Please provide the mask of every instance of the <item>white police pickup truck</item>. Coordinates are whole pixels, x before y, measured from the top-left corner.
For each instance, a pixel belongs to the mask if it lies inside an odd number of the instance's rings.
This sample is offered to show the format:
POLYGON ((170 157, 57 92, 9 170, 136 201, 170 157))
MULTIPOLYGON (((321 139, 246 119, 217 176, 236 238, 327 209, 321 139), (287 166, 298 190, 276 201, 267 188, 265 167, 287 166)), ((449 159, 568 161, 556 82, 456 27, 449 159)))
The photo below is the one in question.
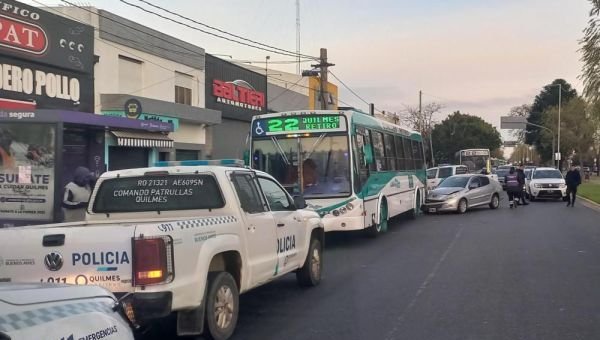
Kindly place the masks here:
POLYGON ((81 285, 97 285, 107 288, 120 298, 130 320, 138 324, 177 313, 177 334, 188 335, 206 333, 216 339, 226 339, 233 334, 239 311, 238 295, 290 272, 295 272, 300 286, 314 286, 320 282, 324 233, 320 217, 313 211, 304 209, 305 203, 302 197, 293 198, 268 174, 239 167, 222 165, 231 162, 223 161, 160 162, 157 167, 106 172, 100 177, 92 194, 85 222, 0 229, 0 256, 5 264, 0 267, 0 281, 25 282, 56 282, 81 285))

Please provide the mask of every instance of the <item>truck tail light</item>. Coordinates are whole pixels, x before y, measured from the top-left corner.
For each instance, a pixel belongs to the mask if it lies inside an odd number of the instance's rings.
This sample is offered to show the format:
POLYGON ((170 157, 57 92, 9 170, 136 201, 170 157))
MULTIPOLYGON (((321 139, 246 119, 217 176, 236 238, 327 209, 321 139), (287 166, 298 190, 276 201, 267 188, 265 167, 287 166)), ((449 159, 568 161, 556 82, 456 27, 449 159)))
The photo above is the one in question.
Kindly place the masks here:
POLYGON ((141 237, 133 239, 133 286, 142 286, 167 283, 171 282, 174 278, 173 247, 173 242, 171 236, 151 237, 141 237))

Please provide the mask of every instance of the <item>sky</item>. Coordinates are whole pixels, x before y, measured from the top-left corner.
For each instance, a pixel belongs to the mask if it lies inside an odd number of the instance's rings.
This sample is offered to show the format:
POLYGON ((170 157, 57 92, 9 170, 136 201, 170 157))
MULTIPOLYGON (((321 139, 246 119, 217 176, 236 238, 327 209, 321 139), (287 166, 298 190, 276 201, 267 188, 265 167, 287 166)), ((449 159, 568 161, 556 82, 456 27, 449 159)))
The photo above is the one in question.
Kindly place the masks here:
MULTIPOLYGON (((501 116, 506 115, 512 107, 532 102, 543 86, 558 78, 566 79, 581 93, 579 40, 587 22, 590 3, 586 0, 345 0, 300 0, 301 34, 301 53, 318 57, 320 47, 328 48, 329 62, 336 64, 330 70, 368 102, 373 102, 379 110, 401 112, 408 106, 417 106, 419 89, 423 91, 423 103, 438 102, 445 108, 435 119, 439 122, 455 110, 481 117, 499 128, 501 116)), ((296 50, 296 13, 295 0, 147 0, 201 22, 244 37, 291 51, 296 50)), ((74 0, 78 4, 99 7, 202 47, 209 53, 222 55, 226 59, 264 61, 268 54, 273 62, 293 59, 222 40, 145 13, 118 0, 74 0)), ((339 84, 341 101, 363 110, 369 109, 364 103, 339 84)), ((268 67, 295 73, 296 65, 272 65, 268 67)), ((27 0, 38 7, 40 2, 49 5, 61 4, 60 0, 27 0)), ((136 5, 145 5, 137 0, 125 0, 136 5)), ((309 62, 302 64, 303 69, 310 69, 309 62)))

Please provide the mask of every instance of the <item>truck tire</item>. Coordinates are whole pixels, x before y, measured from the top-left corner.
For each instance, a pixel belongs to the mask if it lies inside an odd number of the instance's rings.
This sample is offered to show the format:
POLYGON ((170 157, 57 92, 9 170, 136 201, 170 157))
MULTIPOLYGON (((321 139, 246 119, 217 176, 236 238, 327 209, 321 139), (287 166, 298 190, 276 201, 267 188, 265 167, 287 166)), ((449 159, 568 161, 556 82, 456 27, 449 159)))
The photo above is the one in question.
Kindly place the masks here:
POLYGON ((305 261, 303 266, 296 272, 296 276, 298 284, 303 287, 311 287, 316 286, 320 283, 321 279, 322 271, 322 246, 321 241, 316 237, 312 237, 308 253, 305 261))
POLYGON ((205 327, 205 334, 209 339, 220 340, 225 340, 231 337, 235 329, 237 323, 239 310, 239 291, 236 283, 232 275, 227 272, 210 272, 208 276, 208 289, 206 297, 205 327))

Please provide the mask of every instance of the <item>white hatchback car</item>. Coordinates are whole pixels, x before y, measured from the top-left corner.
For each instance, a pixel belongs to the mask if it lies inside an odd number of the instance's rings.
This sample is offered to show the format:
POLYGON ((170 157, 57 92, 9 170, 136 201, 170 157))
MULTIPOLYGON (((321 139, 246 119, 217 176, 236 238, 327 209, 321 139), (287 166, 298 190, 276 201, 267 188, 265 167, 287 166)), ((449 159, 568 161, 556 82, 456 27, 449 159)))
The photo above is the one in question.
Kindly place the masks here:
POLYGON ((131 327, 119 310, 120 307, 114 308, 117 301, 113 294, 98 286, 81 286, 41 283, 34 284, 16 283, 0 283, 0 339, 35 339, 76 340, 81 339, 134 340, 131 327))
POLYGON ((559 170, 549 167, 536 167, 531 174, 531 178, 528 182, 530 200, 543 199, 566 199, 567 193, 566 194, 567 187, 562 174, 559 170))

